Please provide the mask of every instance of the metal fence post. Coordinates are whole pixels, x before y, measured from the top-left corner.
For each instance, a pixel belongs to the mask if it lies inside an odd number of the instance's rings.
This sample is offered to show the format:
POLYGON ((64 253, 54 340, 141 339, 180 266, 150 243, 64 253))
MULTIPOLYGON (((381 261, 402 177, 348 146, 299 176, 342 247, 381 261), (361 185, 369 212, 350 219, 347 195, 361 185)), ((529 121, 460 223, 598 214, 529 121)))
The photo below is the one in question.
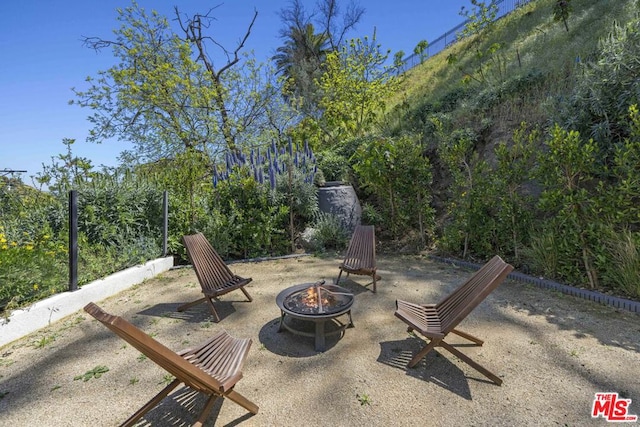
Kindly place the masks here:
POLYGON ((77 200, 77 190, 71 190, 69 193, 69 246, 68 250, 69 256, 69 291, 74 291, 78 289, 78 223, 77 200))
POLYGON ((168 248, 168 191, 164 189, 163 196, 163 243, 162 256, 165 257, 167 256, 168 248))

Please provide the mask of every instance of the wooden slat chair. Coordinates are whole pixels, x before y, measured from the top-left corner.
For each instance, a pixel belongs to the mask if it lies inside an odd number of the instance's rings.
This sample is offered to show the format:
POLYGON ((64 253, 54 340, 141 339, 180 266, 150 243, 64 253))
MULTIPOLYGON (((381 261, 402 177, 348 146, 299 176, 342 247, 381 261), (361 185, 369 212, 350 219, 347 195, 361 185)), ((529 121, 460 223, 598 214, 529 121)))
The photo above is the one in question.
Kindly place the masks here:
POLYGON ((458 324, 468 316, 495 288, 501 284, 513 269, 511 265, 503 261, 500 257, 496 255, 453 292, 436 304, 416 304, 400 300, 396 301, 396 316, 409 325, 408 332, 417 331, 429 340, 427 345, 410 360, 407 367, 413 367, 435 347, 441 346, 477 370, 500 386, 503 380, 443 340, 450 333, 456 334, 481 346, 484 342, 478 338, 457 329, 458 324))
POLYGON ((250 339, 238 339, 231 336, 224 331, 219 332, 209 340, 197 348, 189 349, 176 353, 151 337, 121 317, 108 314, 94 303, 89 303, 84 310, 176 378, 146 404, 121 425, 130 426, 161 402, 172 390, 183 382, 187 387, 210 396, 205 405, 194 426, 201 426, 207 418, 217 397, 225 397, 238 404, 253 414, 257 414, 259 407, 234 390, 234 386, 242 377, 242 370, 247 354, 252 342, 250 339))
POLYGON ((219 296, 240 288, 250 303, 252 298, 244 287, 247 284, 252 281, 252 278, 244 278, 233 274, 227 265, 213 248, 202 233, 183 236, 183 242, 187 251, 188 257, 194 268, 204 296, 201 298, 192 302, 186 303, 178 307, 176 311, 183 311, 193 306, 202 302, 207 302, 217 322, 219 322, 220 318, 213 303, 219 296))
POLYGON ((377 282, 381 277, 377 274, 375 244, 375 230, 374 226, 357 225, 355 229, 346 252, 345 259, 339 266, 339 274, 335 284, 339 284, 340 279, 343 272, 347 272, 347 277, 351 274, 371 276, 373 280, 373 293, 377 291, 376 286, 377 282))

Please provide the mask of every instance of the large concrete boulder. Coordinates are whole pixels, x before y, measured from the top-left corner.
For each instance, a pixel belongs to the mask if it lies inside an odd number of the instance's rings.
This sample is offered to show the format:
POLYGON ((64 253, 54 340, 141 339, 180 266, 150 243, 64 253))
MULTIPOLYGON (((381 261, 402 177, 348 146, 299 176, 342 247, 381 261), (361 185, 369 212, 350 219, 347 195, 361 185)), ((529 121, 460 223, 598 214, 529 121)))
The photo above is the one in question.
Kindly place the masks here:
POLYGON ((356 226, 360 224, 361 220, 362 211, 360 203, 355 191, 351 185, 340 182, 328 182, 318 189, 318 198, 320 211, 335 215, 348 233, 352 233, 356 226))

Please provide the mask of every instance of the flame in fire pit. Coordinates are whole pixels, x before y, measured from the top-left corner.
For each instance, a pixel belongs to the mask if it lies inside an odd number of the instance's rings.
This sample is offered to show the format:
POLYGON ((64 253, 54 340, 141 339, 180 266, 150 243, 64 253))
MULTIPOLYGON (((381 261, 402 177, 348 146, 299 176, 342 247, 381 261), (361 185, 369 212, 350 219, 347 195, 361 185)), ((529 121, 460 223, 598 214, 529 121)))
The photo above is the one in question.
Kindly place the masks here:
POLYGON ((305 290, 301 295, 300 302, 308 307, 313 308, 318 308, 319 313, 323 311, 323 306, 327 306, 331 304, 331 293, 324 288, 320 284, 315 284, 305 290))
POLYGON ((323 286, 326 281, 322 280, 312 285, 307 288, 292 294, 286 298, 284 304, 290 310, 303 314, 322 314, 334 311, 351 302, 352 294, 345 294, 338 292, 334 292, 323 286))

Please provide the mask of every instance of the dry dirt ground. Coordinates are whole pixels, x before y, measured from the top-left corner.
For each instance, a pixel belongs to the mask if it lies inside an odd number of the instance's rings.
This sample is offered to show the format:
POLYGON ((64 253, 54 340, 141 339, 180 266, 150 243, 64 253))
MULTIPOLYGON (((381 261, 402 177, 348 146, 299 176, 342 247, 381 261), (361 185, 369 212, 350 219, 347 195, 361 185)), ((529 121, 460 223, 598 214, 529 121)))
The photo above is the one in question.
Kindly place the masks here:
MULTIPOLYGON (((174 350, 196 345, 221 328, 236 336, 254 340, 237 391, 261 407, 254 417, 231 401, 218 399, 206 425, 287 426, 503 426, 606 425, 604 418, 591 419, 592 403, 596 392, 616 392, 632 400, 629 414, 640 414, 640 316, 509 280, 503 283, 462 323, 460 328, 485 340, 484 347, 473 346, 454 336, 447 340, 461 346, 461 350, 505 380, 499 387, 443 349, 430 353, 415 369, 406 369, 405 363, 423 342, 407 333, 405 325, 393 315, 396 298, 419 302, 435 302, 473 272, 419 257, 378 256, 381 279, 377 294, 371 293, 366 276, 352 276, 342 284, 356 294, 352 311, 355 327, 346 330, 342 337, 328 338, 326 352, 315 352, 313 339, 278 330, 280 312, 274 301, 279 291, 294 284, 335 279, 339 258, 307 257, 230 265, 237 274, 254 278, 247 288, 255 300, 249 304, 240 291, 227 294, 217 303, 223 321, 215 324, 205 303, 180 314, 174 311, 179 304, 196 299, 201 292, 191 268, 176 269, 98 303, 105 311, 122 316, 174 350)), ((84 312, 78 313, 0 349, 0 426, 116 426, 157 393, 168 379, 165 372, 84 312), (75 379, 101 366, 108 368, 99 378, 75 379)), ((140 425, 182 426, 192 424, 205 400, 179 388, 144 418, 140 425)))

